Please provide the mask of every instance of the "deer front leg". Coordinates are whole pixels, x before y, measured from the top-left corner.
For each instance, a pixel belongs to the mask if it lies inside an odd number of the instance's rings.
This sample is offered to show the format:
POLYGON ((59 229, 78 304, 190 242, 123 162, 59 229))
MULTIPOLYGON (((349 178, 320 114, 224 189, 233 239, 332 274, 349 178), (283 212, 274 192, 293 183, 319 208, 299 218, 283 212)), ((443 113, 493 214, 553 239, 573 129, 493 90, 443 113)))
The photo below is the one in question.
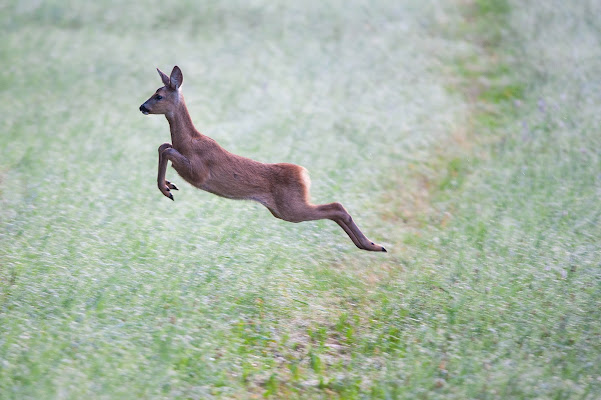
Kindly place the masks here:
POLYGON ((173 184, 165 179, 167 163, 170 159, 172 163, 185 164, 189 164, 189 160, 174 149, 170 143, 164 143, 158 148, 159 155, 158 172, 157 181, 158 187, 162 194, 174 201, 173 195, 169 190, 178 190, 178 188, 173 184))
POLYGON ((168 181, 165 180, 166 170, 168 160, 162 156, 163 151, 168 148, 172 148, 172 145, 169 143, 163 143, 158 149, 159 158, 158 167, 158 173, 157 182, 159 190, 166 196, 173 200, 171 193, 169 193, 170 188, 168 181))

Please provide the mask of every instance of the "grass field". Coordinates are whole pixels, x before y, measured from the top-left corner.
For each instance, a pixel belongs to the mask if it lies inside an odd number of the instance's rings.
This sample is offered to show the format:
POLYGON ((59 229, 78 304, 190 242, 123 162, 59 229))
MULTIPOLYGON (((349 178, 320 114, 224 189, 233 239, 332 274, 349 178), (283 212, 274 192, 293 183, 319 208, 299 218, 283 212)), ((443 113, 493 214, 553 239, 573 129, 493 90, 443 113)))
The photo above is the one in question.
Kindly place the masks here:
POLYGON ((601 5, 591 0, 534 2, 480 0, 308 2, 296 5, 258 0, 200 4, 193 1, 97 2, 10 0, 0 6, 0 105, 0 399, 318 398, 333 399, 601 399, 601 80, 601 5), (167 178, 180 186, 172 203, 156 189, 157 146, 170 139, 164 117, 144 116, 137 109, 161 84, 155 68, 170 70, 175 63, 183 69, 186 102, 197 127, 230 151, 265 162, 294 162, 310 170, 314 203, 341 201, 368 237, 388 248, 387 255, 362 252, 330 221, 291 224, 277 220, 259 204, 222 199, 189 186, 169 167, 167 178))

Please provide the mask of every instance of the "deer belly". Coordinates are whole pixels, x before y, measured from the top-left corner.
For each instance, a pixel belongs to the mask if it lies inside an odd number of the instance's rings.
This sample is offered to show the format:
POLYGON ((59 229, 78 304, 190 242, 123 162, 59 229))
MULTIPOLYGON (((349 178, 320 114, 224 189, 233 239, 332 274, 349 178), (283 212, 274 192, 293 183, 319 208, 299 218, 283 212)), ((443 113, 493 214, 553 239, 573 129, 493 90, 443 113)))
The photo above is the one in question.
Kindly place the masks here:
POLYGON ((257 197, 262 197, 266 190, 261 185, 257 185, 256 182, 250 182, 234 178, 232 179, 208 179, 197 187, 201 189, 219 196, 231 199, 254 199, 257 197))

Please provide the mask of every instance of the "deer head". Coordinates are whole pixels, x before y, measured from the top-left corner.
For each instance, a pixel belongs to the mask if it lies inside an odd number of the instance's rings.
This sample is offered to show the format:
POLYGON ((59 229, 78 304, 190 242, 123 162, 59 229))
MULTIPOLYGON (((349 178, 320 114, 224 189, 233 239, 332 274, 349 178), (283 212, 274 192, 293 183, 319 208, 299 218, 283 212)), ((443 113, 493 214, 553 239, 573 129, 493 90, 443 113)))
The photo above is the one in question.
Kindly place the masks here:
POLYGON ((170 76, 168 76, 159 69, 157 67, 157 70, 165 86, 160 88, 143 104, 138 108, 144 115, 152 114, 167 114, 173 111, 176 106, 180 103, 181 97, 180 88, 183 82, 183 74, 178 66, 174 66, 170 76))

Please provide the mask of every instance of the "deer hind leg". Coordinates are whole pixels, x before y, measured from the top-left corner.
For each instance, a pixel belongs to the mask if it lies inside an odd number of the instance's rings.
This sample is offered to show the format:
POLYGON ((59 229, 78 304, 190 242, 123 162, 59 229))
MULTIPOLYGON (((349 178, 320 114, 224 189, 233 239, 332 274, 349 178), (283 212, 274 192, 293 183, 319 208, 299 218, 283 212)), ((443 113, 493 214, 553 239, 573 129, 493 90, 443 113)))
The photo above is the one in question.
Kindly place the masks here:
MULTIPOLYGON (((282 210, 277 209, 275 206, 271 207, 270 205, 265 204, 274 217, 290 222, 294 222, 294 223, 313 220, 326 219, 332 219, 325 215, 323 211, 316 208, 321 207, 325 206, 317 206, 309 204, 303 204, 299 207, 295 207, 294 209, 286 208, 282 210)), ((351 229, 345 224, 339 220, 334 219, 335 222, 346 232, 349 237, 358 248, 363 249, 363 246, 351 229)))
POLYGON ((319 219, 323 219, 323 218, 332 220, 338 224, 347 234, 358 248, 370 251, 377 251, 386 252, 386 249, 382 246, 374 243, 366 237, 355 223, 352 217, 340 203, 335 202, 333 203, 313 206, 317 212, 324 216, 319 219))
POLYGON ((309 203, 307 194, 303 188, 294 195, 294 190, 289 191, 284 195, 275 196, 275 207, 268 207, 275 217, 291 222, 298 222, 325 219, 329 219, 335 222, 342 228, 357 247, 364 250, 386 252, 384 247, 374 243, 365 236, 354 222, 351 216, 341 204, 336 202, 322 205, 314 205, 309 203))

